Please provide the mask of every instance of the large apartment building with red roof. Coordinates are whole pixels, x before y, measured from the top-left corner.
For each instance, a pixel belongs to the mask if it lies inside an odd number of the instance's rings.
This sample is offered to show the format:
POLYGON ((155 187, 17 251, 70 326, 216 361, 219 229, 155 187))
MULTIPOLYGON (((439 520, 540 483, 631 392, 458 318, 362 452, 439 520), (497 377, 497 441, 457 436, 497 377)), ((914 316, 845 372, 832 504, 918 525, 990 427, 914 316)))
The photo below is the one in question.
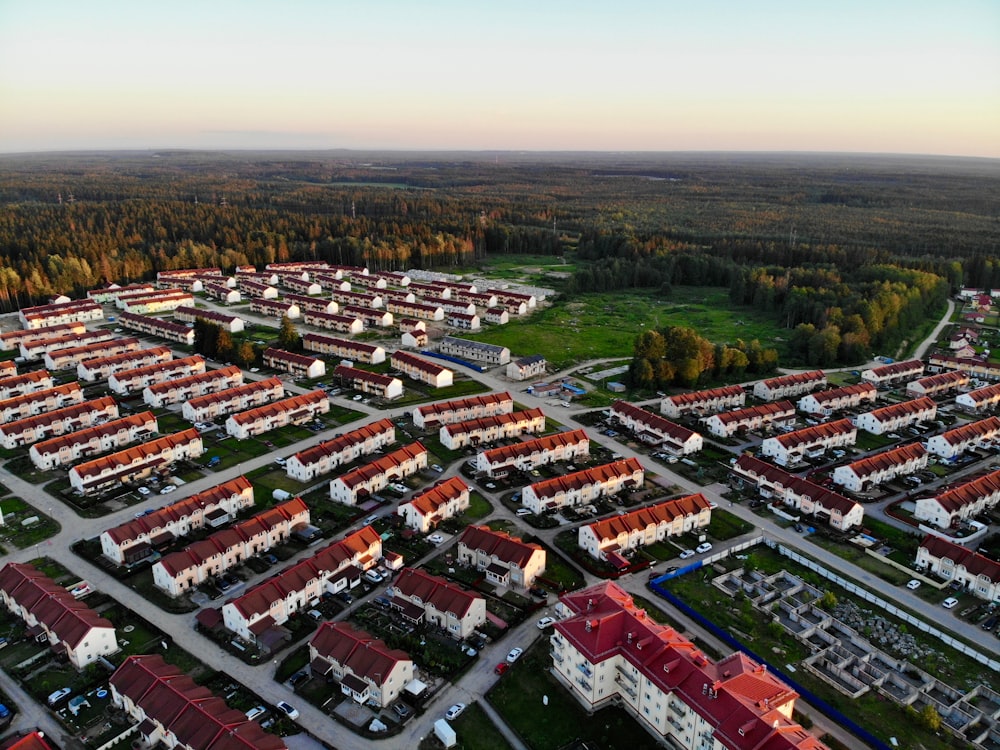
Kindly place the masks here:
POLYGON ((186 401, 205 395, 239 387, 243 384, 243 371, 239 366, 229 365, 218 369, 149 385, 143 389, 143 401, 152 408, 161 408, 168 405, 186 401))
POLYGON ((742 386, 736 385, 731 385, 718 388, 678 394, 664 397, 660 404, 660 412, 664 415, 671 418, 677 418, 689 413, 701 414, 710 413, 741 407, 745 404, 746 393, 742 386))
POLYGON ((854 445, 857 435, 857 429, 847 418, 816 425, 780 435, 765 438, 761 445, 761 455, 772 459, 780 466, 792 466, 801 462, 806 458, 822 455, 826 450, 854 445))
POLYGON ((428 452, 420 442, 413 442, 373 461, 343 474, 330 482, 330 495, 332 500, 349 505, 356 505, 385 488, 390 482, 399 480, 427 468, 428 462, 428 452))
POLYGON ((439 431, 439 437, 443 445, 451 450, 458 450, 466 446, 475 446, 492 443, 499 440, 515 438, 523 434, 537 434, 545 430, 545 414, 540 408, 534 408, 518 412, 514 412, 473 419, 462 422, 442 425, 439 431))
POLYGON ((460 514, 469 507, 470 489, 460 477, 452 477, 441 481, 415 494, 407 501, 399 504, 397 511, 405 526, 421 533, 426 533, 437 527, 439 523, 460 514))
POLYGON ((924 539, 918 549, 915 564, 918 568, 932 573, 948 581, 958 583, 962 588, 980 599, 994 603, 1000 601, 1000 563, 942 537, 930 533, 924 539))
POLYGON ((934 496, 919 498, 915 501, 914 518, 942 529, 948 529, 962 521, 966 521, 984 513, 988 513, 1000 503, 1000 469, 974 478, 945 487, 934 496))
POLYGON ((241 383, 225 389, 214 389, 206 394, 189 397, 182 405, 182 416, 189 422, 207 421, 274 401, 284 396, 284 386, 279 377, 272 377, 263 380, 241 383))
POLYGON ((514 409, 514 400, 508 392, 501 392, 419 406, 414 409, 412 415, 414 425, 421 429, 436 429, 441 425, 511 413, 514 409))
POLYGON ((619 400, 612 405, 611 410, 612 417, 622 426, 633 432, 640 441, 655 446, 674 455, 687 455, 700 451, 703 447, 703 439, 700 434, 668 420, 663 417, 625 401, 619 400))
POLYGON ((293 396, 259 406, 250 410, 231 415, 226 421, 226 430, 229 435, 238 439, 244 439, 292 424, 303 424, 314 419, 317 415, 329 412, 330 408, 329 398, 323 390, 319 389, 302 394, 293 396))
POLYGON ((856 493, 868 491, 883 483, 891 481, 897 477, 908 475, 927 467, 928 453, 920 443, 912 443, 870 455, 834 469, 833 481, 848 491, 856 493))
POLYGON ((21 445, 28 445, 92 426, 100 422, 117 418, 119 414, 117 402, 110 395, 6 423, 0 424, 0 445, 11 451, 21 445))
POLYGON ((826 374, 820 370, 807 372, 798 372, 767 379, 756 382, 753 389, 754 396, 764 401, 772 401, 793 398, 827 386, 826 374))
POLYGON ((156 434, 158 429, 157 420, 151 411, 132 414, 54 437, 34 444, 29 450, 29 456, 35 466, 41 470, 48 470, 58 466, 63 466, 82 458, 108 452, 129 444, 142 441, 156 434))

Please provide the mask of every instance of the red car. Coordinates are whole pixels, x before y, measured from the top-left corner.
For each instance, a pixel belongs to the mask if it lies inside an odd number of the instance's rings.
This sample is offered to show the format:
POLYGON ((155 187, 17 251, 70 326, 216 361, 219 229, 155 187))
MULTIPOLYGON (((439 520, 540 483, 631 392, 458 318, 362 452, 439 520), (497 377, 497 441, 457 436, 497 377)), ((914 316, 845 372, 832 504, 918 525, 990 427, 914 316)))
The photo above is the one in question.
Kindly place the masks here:
POLYGON ((501 662, 496 665, 494 672, 498 675, 502 675, 510 668, 510 664, 506 662, 501 662))

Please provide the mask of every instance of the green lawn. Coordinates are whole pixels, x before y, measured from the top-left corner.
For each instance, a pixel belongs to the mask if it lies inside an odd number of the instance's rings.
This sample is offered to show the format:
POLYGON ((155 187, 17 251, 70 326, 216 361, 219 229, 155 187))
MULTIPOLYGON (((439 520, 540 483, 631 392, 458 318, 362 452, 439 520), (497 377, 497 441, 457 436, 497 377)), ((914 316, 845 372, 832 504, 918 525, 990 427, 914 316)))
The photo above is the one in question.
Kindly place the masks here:
POLYGON ((464 713, 455 720, 450 723, 457 735, 457 743, 455 747, 461 750, 507 750, 510 746, 481 708, 478 703, 473 703, 467 707, 464 713))

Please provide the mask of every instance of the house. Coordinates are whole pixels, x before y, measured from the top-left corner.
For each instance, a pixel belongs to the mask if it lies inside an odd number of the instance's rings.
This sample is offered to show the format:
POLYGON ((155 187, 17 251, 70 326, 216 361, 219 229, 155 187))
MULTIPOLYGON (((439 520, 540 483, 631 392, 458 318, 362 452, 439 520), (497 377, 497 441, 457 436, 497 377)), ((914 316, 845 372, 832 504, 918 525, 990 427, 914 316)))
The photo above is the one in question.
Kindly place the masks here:
POLYGON ((330 400, 321 388, 309 392, 272 402, 229 416, 226 422, 226 430, 229 435, 241 440, 292 424, 302 424, 314 420, 317 415, 330 412, 330 400))
POLYGON ((617 400, 611 407, 611 418, 623 427, 633 432, 639 440, 650 445, 659 447, 663 450, 678 456, 687 455, 700 451, 704 445, 702 435, 653 413, 622 400, 617 400))
POLYGON ((171 750, 284 750, 285 745, 278 735, 266 733, 257 721, 249 720, 244 712, 229 707, 224 700, 213 695, 210 690, 198 684, 182 669, 167 662, 158 654, 128 656, 109 679, 112 703, 127 713, 138 725, 136 741, 148 747, 163 746, 171 750))
POLYGON ((957 369, 920 378, 907 384, 907 395, 914 397, 920 396, 937 397, 943 396, 954 390, 967 388, 969 383, 969 375, 957 369))
POLYGON ((332 299, 316 298, 290 293, 285 293, 282 298, 285 303, 296 305, 302 314, 308 311, 330 314, 336 314, 340 312, 340 307, 337 301, 332 299))
POLYGON ((293 498, 210 535, 162 558, 152 565, 153 584, 174 598, 241 564, 252 557, 265 552, 289 539, 294 530, 308 525, 310 521, 309 509, 300 498, 293 498))
POLYGON ((459 338, 451 336, 446 336, 441 339, 439 349, 441 353, 467 360, 478 362, 483 362, 490 366, 497 365, 507 365, 510 361, 510 351, 507 347, 459 338))
POLYGON ((275 376, 262 380, 238 384, 226 389, 192 397, 183 403, 182 416, 189 422, 209 421, 216 418, 274 401, 284 396, 285 391, 281 380, 275 376))
POLYGON ((143 390, 143 400, 150 407, 159 408, 196 398, 200 396, 235 388, 243 384, 243 370, 234 364, 217 369, 148 385, 143 390))
POLYGON ((295 613, 309 609, 311 601, 326 592, 337 593, 347 589, 353 580, 357 584, 363 571, 378 564, 382 554, 381 536, 370 526, 365 527, 320 549, 312 555, 284 568, 278 573, 250 588, 244 593, 225 602, 222 608, 222 618, 225 627, 239 637, 267 649, 286 636, 279 628, 295 613))
POLYGON ((887 434, 917 424, 935 419, 937 412, 937 405, 930 397, 922 397, 896 403, 857 415, 852 421, 857 427, 873 434, 887 434))
POLYGON ((330 481, 330 495, 332 500, 349 505, 355 505, 382 490, 392 481, 397 481, 425 469, 428 464, 427 449, 419 442, 413 442, 373 461, 352 470, 330 481))
POLYGON ((338 314, 322 312, 316 310, 302 309, 302 319, 305 324, 352 335, 359 334, 364 331, 364 322, 357 315, 349 314, 338 314))
POLYGON ((476 628, 486 622, 485 599, 478 594, 464 589, 446 579, 431 575, 419 569, 404 568, 387 589, 391 607, 401 612, 404 617, 413 621, 422 621, 429 625, 440 627, 457 640, 468 638, 476 628))
POLYGON ((76 465, 69 470, 70 486, 78 492, 86 494, 115 485, 121 485, 149 476, 155 471, 161 471, 178 461, 200 457, 203 452, 203 442, 196 429, 188 429, 76 465))
POLYGON ((993 603, 1000 603, 1000 563, 939 536, 930 534, 923 539, 917 553, 915 564, 919 569, 928 571, 946 580, 959 584, 963 590, 983 600, 993 603))
POLYGON ((49 470, 58 466, 64 466, 81 458, 105 453, 154 436, 158 431, 157 421, 151 411, 137 413, 56 436, 34 444, 29 450, 29 456, 34 466, 41 470, 49 470))
POLYGON ((988 444, 1000 435, 1000 420, 996 416, 958 426, 943 433, 929 437, 926 443, 927 451, 944 460, 953 461, 968 449, 988 444))
POLYGON ((416 427, 427 430, 436 429, 441 425, 461 422, 473 419, 513 413, 514 403, 512 396, 507 392, 502 392, 424 405, 415 408, 412 414, 413 422, 416 427))
POLYGON ((733 466, 733 484, 739 490, 748 484, 754 487, 761 497, 778 500, 785 506, 811 516, 817 520, 826 520, 832 528, 842 532, 861 527, 864 517, 864 507, 860 503, 802 477, 797 476, 748 454, 741 454, 733 466))
POLYGON ((119 338, 110 341, 80 346, 73 346, 47 352, 44 356, 45 368, 52 370, 61 370, 71 368, 76 368, 78 364, 87 360, 102 358, 128 352, 136 352, 143 348, 138 339, 133 337, 119 338))
MULTIPOLYGON (((380 308, 384 306, 382 298, 378 295, 360 292, 333 290, 330 297, 335 301, 343 305, 348 305, 363 308, 380 308)), ((389 312, 397 312, 390 309, 389 312)))
POLYGON ((67 590, 30 564, 9 562, 0 571, 0 599, 8 611, 26 623, 29 634, 41 642, 46 642, 55 653, 64 654, 76 669, 80 670, 119 650, 114 625, 85 604, 79 601, 67 590))
POLYGON ((629 458, 596 467, 533 483, 522 490, 521 505, 537 514, 558 509, 565 506, 573 507, 588 504, 599 498, 616 494, 621 491, 641 488, 644 481, 644 469, 635 458, 629 458))
POLYGON ((956 405, 973 414, 978 413, 995 408, 1000 401, 1000 384, 993 384, 957 395, 955 401, 956 405))
POLYGON ((400 379, 386 375, 343 365, 338 365, 334 371, 334 375, 345 386, 377 397, 384 400, 390 400, 401 397, 403 393, 403 384, 400 379))
POLYGON ((243 332, 245 325, 245 321, 237 316, 211 310, 186 306, 180 306, 175 309, 173 313, 176 320, 183 322, 193 322, 200 320, 217 325, 231 333, 243 332))
POLYGON ((457 550, 458 564, 473 567, 484 574, 487 581, 496 586, 525 589, 535 585, 536 579, 546 571, 546 550, 538 544, 525 542, 502 531, 496 531, 486 526, 466 526, 459 539, 457 550))
POLYGON ((606 561, 618 568, 628 567, 631 563, 622 556, 635 550, 696 529, 707 527, 711 520, 711 504, 702 494, 698 493, 657 503, 581 526, 578 530, 578 546, 596 559, 606 561))
POLYGON ((678 394, 664 397, 660 404, 660 412, 664 415, 671 418, 677 418, 689 413, 701 414, 728 410, 734 407, 742 407, 745 403, 746 393, 742 386, 735 385, 678 394))
POLYGON ((97 303, 90 300, 77 300, 64 303, 46 305, 23 308, 17 313, 23 329, 34 330, 62 324, 80 322, 84 323, 104 319, 103 308, 97 303))
POLYGON ((483 451, 475 457, 475 469, 489 477, 505 476, 512 470, 527 472, 540 466, 559 461, 571 461, 578 458, 589 456, 590 442, 585 430, 577 429, 483 451))
POLYGON ((787 399, 808 393, 814 390, 825 388, 828 383, 824 372, 820 370, 806 372, 799 372, 759 381, 754 384, 754 395, 764 401, 772 401, 780 399, 787 399))
POLYGON ((430 283, 412 282, 407 286, 410 292, 423 297, 436 297, 442 299, 451 299, 451 289, 436 283, 430 283))
POLYGON ((150 292, 155 291, 155 287, 151 284, 145 283, 136 283, 123 286, 112 283, 97 289, 87 291, 87 298, 100 304, 114 303, 118 296, 130 294, 136 292, 150 292))
POLYGON ((143 315, 122 312, 118 317, 118 323, 124 328, 156 336, 171 341, 188 345, 194 345, 194 328, 170 320, 143 315))
POLYGON ((310 332, 303 335, 303 346, 305 350, 328 356, 334 356, 370 364, 379 364, 385 361, 386 353, 384 348, 377 345, 310 332))
POLYGON ((450 311, 446 313, 446 325, 464 330, 477 331, 481 329, 481 322, 478 314, 471 314, 450 311))
POLYGON ((919 360, 909 360, 901 362, 896 362, 864 370, 861 375, 863 382, 867 382, 880 389, 885 388, 920 377, 924 371, 924 364, 919 360))
POLYGON ((878 390, 872 383, 864 382, 807 394, 800 399, 797 404, 798 410, 808 414, 824 416, 830 416, 841 410, 857 408, 866 403, 874 404, 878 396, 878 390))
POLYGON ((445 424, 440 427, 439 438, 444 446, 450 450, 458 450, 466 446, 477 446, 515 437, 524 434, 540 434, 545 428, 545 416, 541 409, 535 408, 523 411, 473 419, 462 422, 445 424))
POLYGON ((111 391, 124 395, 142 391, 149 386, 164 382, 172 382, 187 377, 204 373, 206 369, 205 360, 199 354, 172 360, 155 363, 129 370, 120 370, 112 373, 108 379, 108 386, 111 391))
POLYGON ((437 321, 443 321, 445 314, 443 308, 438 305, 430 305, 417 302, 409 303, 397 300, 388 300, 386 306, 387 311, 396 315, 401 315, 409 317, 414 317, 422 320, 437 321))
POLYGON ((178 289, 177 290, 156 292, 119 298, 116 303, 121 310, 128 313, 146 315, 175 310, 182 306, 193 306, 194 298, 191 293, 178 289))
MULTIPOLYGON (((279 290, 262 276, 257 279, 248 277, 244 275, 237 275, 238 290, 251 300, 251 311, 269 314, 266 306, 262 308, 255 308, 254 304, 258 302, 276 302, 279 295, 279 290)), ((296 305, 296 317, 298 317, 298 309, 296 305)))
POLYGON ((421 533, 427 533, 438 526, 441 521, 457 516, 469 508, 470 487, 458 476, 439 481, 430 487, 414 495, 406 502, 400 503, 396 511, 402 519, 405 526, 421 533))
POLYGON ((826 450, 854 445, 858 429, 847 419, 841 419, 832 422, 824 423, 776 436, 765 438, 761 445, 761 455, 773 459, 779 466, 790 466, 802 462, 804 458, 820 457, 826 450))
POLYGON ((393 325, 393 314, 386 310, 369 307, 365 307, 350 305, 345 305, 342 310, 343 315, 356 318, 361 321, 364 326, 369 327, 389 327, 393 325))
POLYGON ((702 420, 709 432, 719 437, 728 438, 734 435, 752 432, 764 432, 779 424, 788 423, 794 420, 796 414, 794 405, 789 401, 778 401, 722 413, 714 414, 702 420))
POLYGON ((543 355, 538 354, 519 358, 510 362, 507 367, 506 374, 508 378, 517 381, 522 381, 539 376, 544 375, 547 367, 547 361, 543 355))
POLYGON ((451 293, 450 298, 461 302, 472 303, 477 307, 488 308, 498 308, 499 299, 495 293, 487 292, 477 292, 464 289, 445 289, 444 291, 451 293))
POLYGON ((0 423, 16 420, 83 402, 85 397, 79 383, 75 381, 68 383, 6 399, 0 401, 0 423))
POLYGON ((326 374, 325 363, 319 359, 291 352, 278 348, 270 347, 263 352, 263 364, 273 369, 290 373, 297 378, 313 379, 322 377, 326 374))
POLYGON ((282 286, 298 293, 310 296, 319 295, 323 293, 321 285, 315 282, 298 278, 292 276, 280 275, 280 282, 282 286))
POLYGON ((309 643, 309 664, 313 673, 339 683, 343 694, 359 704, 375 705, 382 708, 388 707, 414 678, 414 663, 404 651, 390 648, 383 642, 345 622, 324 622, 309 643))
POLYGON ((307 482, 317 477, 331 472, 341 466, 384 449, 395 442, 395 427, 390 419, 384 418, 298 452, 286 460, 286 472, 289 477, 301 482, 307 482))
POLYGON ((157 274, 157 282, 162 282, 171 283, 177 279, 190 278, 200 276, 222 276, 222 272, 220 268, 209 268, 172 269, 159 271, 157 274))
POLYGON ((422 349, 428 346, 429 340, 428 334, 424 331, 415 330, 402 332, 400 341, 401 346, 416 349, 422 349))
POLYGON ((411 353, 403 351, 396 351, 391 355, 390 360, 391 367, 414 380, 425 383, 434 388, 448 387, 453 384, 453 372, 442 366, 411 353))
POLYGON ((17 349, 23 343, 31 343, 49 338, 84 334, 87 330, 83 322, 75 321, 70 323, 58 324, 35 330, 28 329, 16 330, 0 333, 0 350, 10 350, 17 349))
POLYGON ((658 623, 634 603, 631 595, 614 583, 606 582, 561 596, 559 605, 569 616, 555 623, 551 638, 552 674, 588 713, 619 703, 662 745, 685 750, 829 750, 826 746, 793 720, 797 693, 764 667, 739 652, 714 663, 679 631, 658 623))
POLYGON ((117 565, 132 565, 152 557, 156 547, 208 526, 214 528, 229 522, 241 511, 254 505, 253 485, 244 477, 240 476, 126 522, 100 533, 102 555, 117 565))
POLYGON ((42 335, 36 335, 33 339, 21 341, 19 348, 21 357, 29 361, 40 359, 47 353, 54 350, 112 341, 117 337, 110 331, 101 329, 87 332, 48 336, 43 334, 49 329, 41 329, 42 335))
POLYGON ((969 357, 965 358, 940 354, 932 354, 929 359, 928 370, 933 372, 955 370, 963 372, 971 378, 992 381, 1000 380, 1000 365, 982 357, 969 357))
POLYGON ((251 298, 250 308, 251 312, 279 319, 286 317, 290 320, 296 320, 302 317, 302 313, 301 308, 293 302, 265 298, 259 297, 251 298))
POLYGON ((948 529, 958 525, 961 521, 968 521, 979 515, 990 512, 1000 501, 1000 470, 995 470, 967 481, 952 485, 945 488, 933 497, 918 498, 915 502, 914 519, 928 523, 942 529, 948 529))
POLYGON ((506 325, 509 321, 509 314, 505 308, 491 306, 486 309, 484 315, 484 322, 495 325, 506 325))
POLYGON ((51 411, 5 423, 0 424, 0 445, 9 450, 88 427, 118 417, 119 412, 117 402, 110 395, 75 404, 51 411))
POLYGON ((833 482, 852 492, 858 493, 870 491, 881 484, 926 468, 927 464, 927 452, 921 444, 913 443, 870 455, 846 465, 836 467, 833 473, 833 482))
POLYGON ((169 363, 174 355, 168 346, 157 346, 155 347, 143 348, 80 361, 77 365, 77 377, 81 380, 89 382, 106 379, 120 371, 131 370, 152 365, 169 363))
POLYGON ((242 294, 236 289, 231 289, 226 284, 220 283, 203 283, 203 292, 206 296, 226 304, 237 304, 242 302, 242 294))
POLYGON ((54 387, 54 379, 47 370, 34 370, 26 373, 0 378, 0 401, 7 400, 30 394, 48 390, 54 387))

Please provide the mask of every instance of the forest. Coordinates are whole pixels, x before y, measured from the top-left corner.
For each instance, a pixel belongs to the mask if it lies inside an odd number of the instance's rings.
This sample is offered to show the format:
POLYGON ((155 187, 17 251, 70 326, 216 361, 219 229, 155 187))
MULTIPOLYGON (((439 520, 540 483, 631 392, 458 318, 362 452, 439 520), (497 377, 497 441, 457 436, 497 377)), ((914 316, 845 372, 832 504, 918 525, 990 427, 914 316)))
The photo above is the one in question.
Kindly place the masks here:
POLYGON ((995 160, 913 157, 768 154, 584 154, 151 151, 0 156, 0 311, 38 303, 57 292, 76 296, 103 283, 150 279, 165 268, 218 266, 229 272, 237 265, 311 258, 381 270, 416 268, 469 271, 490 256, 528 254, 567 258, 575 270, 559 289, 567 295, 634 289, 668 290, 679 284, 728 288, 731 302, 769 311, 790 331, 790 348, 801 361, 819 365, 859 361, 877 349, 895 347, 914 324, 935 310, 960 286, 1000 287, 1000 166, 995 160))

